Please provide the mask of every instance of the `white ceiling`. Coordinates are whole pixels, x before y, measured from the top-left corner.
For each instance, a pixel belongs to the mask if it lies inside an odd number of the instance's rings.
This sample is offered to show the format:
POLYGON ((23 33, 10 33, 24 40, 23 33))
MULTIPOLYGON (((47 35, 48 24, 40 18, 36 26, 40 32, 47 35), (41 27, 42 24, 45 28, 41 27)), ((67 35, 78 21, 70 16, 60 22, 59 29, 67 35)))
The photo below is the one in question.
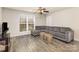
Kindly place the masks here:
MULTIPOLYGON (((7 7, 7 8, 19 10, 24 11, 30 12, 34 12, 39 8, 37 7, 7 7)), ((69 7, 43 7, 46 8, 48 10, 50 11, 48 12, 52 12, 60 10, 67 8, 69 7)))

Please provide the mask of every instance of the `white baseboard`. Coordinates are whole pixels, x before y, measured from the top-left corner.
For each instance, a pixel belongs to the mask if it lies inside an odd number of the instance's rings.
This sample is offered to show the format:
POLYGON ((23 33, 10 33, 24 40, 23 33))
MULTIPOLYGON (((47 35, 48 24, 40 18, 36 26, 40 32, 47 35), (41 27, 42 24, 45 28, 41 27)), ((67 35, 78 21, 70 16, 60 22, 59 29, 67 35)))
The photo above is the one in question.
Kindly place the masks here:
POLYGON ((79 41, 79 39, 77 38, 74 39, 75 41, 79 41))

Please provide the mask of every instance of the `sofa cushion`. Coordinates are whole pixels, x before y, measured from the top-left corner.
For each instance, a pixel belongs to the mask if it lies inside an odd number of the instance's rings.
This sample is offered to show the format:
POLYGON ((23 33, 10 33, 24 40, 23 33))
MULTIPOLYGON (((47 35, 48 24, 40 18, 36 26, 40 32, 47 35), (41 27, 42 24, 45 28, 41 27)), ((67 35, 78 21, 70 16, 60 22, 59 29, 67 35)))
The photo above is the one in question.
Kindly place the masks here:
POLYGON ((54 31, 54 27, 50 27, 49 30, 54 31))
POLYGON ((65 33, 67 31, 71 31, 71 29, 67 27, 61 27, 60 30, 60 32, 65 33))
POLYGON ((59 27, 52 27, 53 31, 59 32, 59 27))
POLYGON ((36 30, 41 30, 44 29, 42 30, 46 29, 46 26, 36 26, 36 30))
POLYGON ((49 31, 51 30, 47 31, 49 33, 53 35, 54 33, 54 31, 49 31))
POLYGON ((65 33, 66 32, 65 28, 61 27, 60 30, 61 33, 65 33))
POLYGON ((60 32, 54 32, 54 35, 57 36, 61 38, 65 38, 65 34, 64 34, 60 32))

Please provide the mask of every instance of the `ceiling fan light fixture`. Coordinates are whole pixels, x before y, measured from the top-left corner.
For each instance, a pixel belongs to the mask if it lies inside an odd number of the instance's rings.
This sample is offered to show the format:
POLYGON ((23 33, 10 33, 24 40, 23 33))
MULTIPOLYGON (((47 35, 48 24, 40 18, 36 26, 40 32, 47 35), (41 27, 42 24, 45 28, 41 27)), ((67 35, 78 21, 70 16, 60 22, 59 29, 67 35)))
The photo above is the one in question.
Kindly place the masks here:
POLYGON ((49 12, 46 8, 40 7, 37 9, 37 13, 42 14, 47 14, 49 12))

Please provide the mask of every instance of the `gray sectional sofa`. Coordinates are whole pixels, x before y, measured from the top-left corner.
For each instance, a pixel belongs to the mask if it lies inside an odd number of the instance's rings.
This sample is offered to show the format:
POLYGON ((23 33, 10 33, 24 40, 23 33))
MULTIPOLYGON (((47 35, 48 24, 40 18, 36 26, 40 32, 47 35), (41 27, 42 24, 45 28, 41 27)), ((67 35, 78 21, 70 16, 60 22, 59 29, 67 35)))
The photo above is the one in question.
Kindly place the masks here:
POLYGON ((36 36, 38 36, 40 32, 48 32, 52 34, 53 36, 53 37, 66 42, 70 42, 74 40, 74 31, 68 27, 62 27, 52 26, 54 27, 46 26, 36 26, 36 29, 33 31, 31 31, 31 35, 36 36))

